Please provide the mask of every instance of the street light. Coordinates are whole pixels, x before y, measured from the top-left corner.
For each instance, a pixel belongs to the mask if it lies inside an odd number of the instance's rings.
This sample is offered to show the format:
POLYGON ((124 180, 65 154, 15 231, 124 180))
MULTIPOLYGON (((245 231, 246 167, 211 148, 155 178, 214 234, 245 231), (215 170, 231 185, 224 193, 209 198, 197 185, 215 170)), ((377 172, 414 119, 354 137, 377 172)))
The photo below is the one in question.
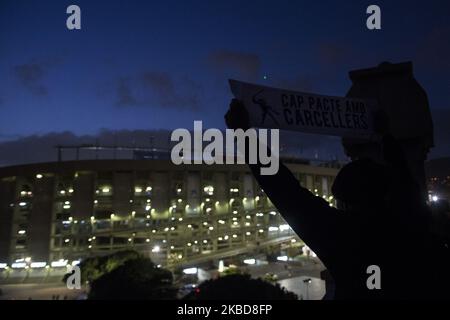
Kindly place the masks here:
POLYGON ((306 300, 309 300, 309 285, 312 281, 311 278, 306 278, 308 279, 304 279, 303 282, 305 283, 306 287, 306 300))

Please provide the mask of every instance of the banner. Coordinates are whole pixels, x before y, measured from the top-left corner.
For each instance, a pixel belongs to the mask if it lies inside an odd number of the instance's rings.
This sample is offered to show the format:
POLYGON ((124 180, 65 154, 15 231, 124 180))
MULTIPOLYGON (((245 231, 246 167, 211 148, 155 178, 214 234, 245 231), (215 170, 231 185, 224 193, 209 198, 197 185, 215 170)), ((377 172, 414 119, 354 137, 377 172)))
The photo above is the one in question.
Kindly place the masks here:
POLYGON ((376 107, 375 101, 359 99, 319 95, 274 88, 252 84, 230 79, 229 82, 233 95, 244 104, 249 114, 251 127, 272 128, 297 131, 318 134, 355 138, 363 138, 368 139, 374 135, 372 122, 373 118, 372 113, 376 107))

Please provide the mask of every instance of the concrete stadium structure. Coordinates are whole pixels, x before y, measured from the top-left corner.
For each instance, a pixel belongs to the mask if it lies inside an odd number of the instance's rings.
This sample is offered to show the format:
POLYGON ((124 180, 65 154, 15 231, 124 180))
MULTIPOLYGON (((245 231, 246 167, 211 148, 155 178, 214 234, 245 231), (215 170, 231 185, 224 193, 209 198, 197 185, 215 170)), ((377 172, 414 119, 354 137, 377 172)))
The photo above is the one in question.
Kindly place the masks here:
MULTIPOLYGON (((281 217, 260 188, 245 165, 174 165, 168 160, 83 160, 33 164, 0 168, 0 272, 26 272, 61 268, 90 256, 100 255, 126 249, 134 249, 147 255, 157 263, 167 267, 186 265, 237 254, 265 246, 281 245, 298 241, 297 237, 281 217)), ((330 187, 338 169, 325 165, 313 165, 305 161, 288 161, 288 165, 303 186, 332 203, 330 187)))

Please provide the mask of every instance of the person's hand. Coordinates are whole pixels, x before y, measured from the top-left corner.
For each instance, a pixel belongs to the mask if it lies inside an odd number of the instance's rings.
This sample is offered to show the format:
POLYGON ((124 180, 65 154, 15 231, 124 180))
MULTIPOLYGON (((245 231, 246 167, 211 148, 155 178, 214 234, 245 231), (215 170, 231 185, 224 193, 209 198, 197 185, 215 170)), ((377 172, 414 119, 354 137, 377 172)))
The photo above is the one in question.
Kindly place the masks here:
POLYGON ((236 99, 232 99, 228 110, 224 117, 227 127, 231 129, 241 129, 246 130, 250 127, 249 122, 249 115, 244 105, 240 101, 236 99))

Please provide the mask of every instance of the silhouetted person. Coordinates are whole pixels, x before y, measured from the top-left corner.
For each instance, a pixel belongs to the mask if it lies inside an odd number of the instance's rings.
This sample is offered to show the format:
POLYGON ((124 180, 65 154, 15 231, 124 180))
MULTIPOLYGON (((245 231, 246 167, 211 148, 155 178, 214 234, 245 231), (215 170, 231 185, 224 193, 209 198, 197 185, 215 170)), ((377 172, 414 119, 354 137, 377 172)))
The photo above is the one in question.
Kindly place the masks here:
MULTIPOLYGON (((303 188, 288 168, 281 163, 277 175, 260 175, 260 164, 250 164, 249 166, 259 184, 286 221, 299 236, 318 256, 330 272, 335 284, 335 299, 397 299, 448 298, 448 248, 431 238, 428 228, 428 209, 419 189, 409 173, 400 147, 391 136, 385 134, 382 144, 386 164, 380 164, 368 159, 360 159, 347 164, 338 174, 332 187, 332 192, 337 201, 338 208, 331 207, 328 202, 303 188), (367 274, 367 268, 373 264, 381 269, 381 289, 368 289, 367 280, 371 274, 367 274)), ((234 99, 225 117, 228 127, 234 129, 249 129, 248 113, 240 102, 234 99)))

